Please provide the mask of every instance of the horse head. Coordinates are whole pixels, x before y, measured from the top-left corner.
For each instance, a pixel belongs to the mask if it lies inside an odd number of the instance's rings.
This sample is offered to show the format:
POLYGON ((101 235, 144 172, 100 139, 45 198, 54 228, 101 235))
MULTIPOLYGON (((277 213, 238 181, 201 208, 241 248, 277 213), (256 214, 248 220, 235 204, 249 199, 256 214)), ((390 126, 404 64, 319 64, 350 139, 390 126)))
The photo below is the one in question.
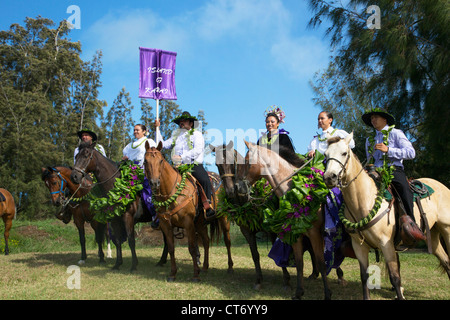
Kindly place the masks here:
POLYGON ((235 183, 236 167, 238 163, 242 164, 244 163, 243 158, 237 151, 233 149, 233 141, 231 141, 226 145, 219 146, 215 147, 210 144, 210 148, 215 154, 215 162, 219 172, 220 177, 222 180, 226 195, 229 200, 233 202, 236 200, 235 191, 235 183))
POLYGON ((339 185, 340 181, 345 177, 347 169, 346 167, 350 158, 351 154, 351 150, 349 145, 353 137, 353 132, 343 139, 338 137, 336 138, 332 138, 328 140, 328 148, 324 155, 326 160, 326 164, 324 176, 324 180, 326 185, 330 189, 339 185))
POLYGON ((60 171, 53 167, 49 167, 45 168, 41 168, 42 174, 42 179, 45 183, 50 192, 51 197, 53 205, 60 206, 64 200, 64 192, 67 185, 67 181, 61 176, 60 171))
POLYGON ((159 192, 161 184, 161 180, 160 182, 162 171, 164 166, 165 160, 161 152, 162 148, 162 142, 159 142, 157 147, 150 147, 150 146, 147 140, 145 144, 146 151, 144 163, 144 168, 146 177, 149 181, 151 188, 153 192, 159 192))
POLYGON ((75 165, 69 178, 76 184, 80 184, 82 180, 89 172, 93 172, 96 168, 96 164, 93 158, 94 158, 95 148, 96 142, 92 143, 86 142, 82 142, 79 147, 79 152, 76 157, 75 165))

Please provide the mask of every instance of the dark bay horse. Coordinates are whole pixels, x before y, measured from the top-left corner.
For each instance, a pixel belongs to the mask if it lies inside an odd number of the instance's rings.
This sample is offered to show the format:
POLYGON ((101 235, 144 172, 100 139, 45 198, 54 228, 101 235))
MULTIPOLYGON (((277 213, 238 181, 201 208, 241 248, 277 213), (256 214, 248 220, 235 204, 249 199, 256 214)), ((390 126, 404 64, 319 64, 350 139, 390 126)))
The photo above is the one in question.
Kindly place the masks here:
MULTIPOLYGON (((97 180, 97 184, 101 190, 104 196, 114 187, 115 179, 121 176, 120 169, 115 162, 105 157, 95 149, 95 143, 91 144, 82 143, 79 148, 79 152, 77 156, 75 165, 70 177, 73 182, 77 184, 81 183, 88 173, 93 173, 97 180)), ((132 202, 122 216, 116 216, 109 222, 114 236, 113 241, 116 247, 117 257, 113 269, 119 269, 123 262, 122 255, 122 243, 127 240, 132 254, 132 260, 131 271, 135 271, 138 263, 135 247, 135 233, 134 224, 140 222, 151 222, 151 216, 146 207, 140 203, 140 196, 138 195, 133 203, 132 202)))
MULTIPOLYGON (((233 148, 233 143, 231 140, 228 145, 224 145, 215 147, 210 145, 212 152, 215 152, 216 159, 216 163, 225 191, 227 199, 236 205, 240 204, 237 196, 236 181, 237 167, 245 165, 245 160, 239 152, 233 148)), ((247 224, 238 224, 241 231, 249 245, 253 261, 255 266, 256 278, 254 288, 257 290, 261 289, 263 277, 260 262, 260 256, 258 250, 256 234, 262 230, 258 229, 252 230, 247 224)), ((290 276, 286 267, 282 267, 283 275, 283 282, 285 288, 289 287, 290 276)), ((254 206, 251 210, 253 215, 261 215, 261 212, 254 206)), ((269 233, 272 243, 275 241, 276 237, 275 233, 269 233)))
POLYGON ((12 226, 12 221, 15 217, 16 213, 16 209, 14 199, 10 192, 5 189, 0 188, 0 192, 4 197, 4 201, 2 196, 0 204, 0 217, 2 217, 5 227, 4 235, 5 245, 5 255, 9 255, 9 247, 8 242, 10 230, 12 226))
MULTIPOLYGON (((289 162, 278 154, 278 153, 252 143, 245 141, 249 150, 246 156, 246 164, 243 171, 239 174, 247 194, 251 185, 264 176, 274 190, 275 195, 280 197, 292 189, 292 175, 297 169, 303 165, 303 161, 297 157, 291 157, 289 162)), ((324 242, 323 238, 324 222, 324 216, 321 208, 318 213, 318 219, 313 222, 311 227, 304 235, 300 236, 292 246, 295 258, 295 262, 297 271, 297 285, 295 294, 292 299, 301 299, 304 293, 303 280, 303 255, 304 251, 303 242, 303 236, 306 235, 310 239, 318 269, 322 277, 324 288, 324 299, 331 299, 331 291, 327 280, 326 267, 324 257, 324 242)))
POLYGON ((74 223, 78 230, 81 249, 81 258, 78 264, 84 264, 87 257, 86 250, 85 227, 85 223, 88 222, 95 232, 95 238, 98 245, 98 254, 101 264, 105 262, 102 245, 106 234, 108 241, 108 258, 111 258, 111 253, 109 237, 106 232, 106 225, 95 220, 89 209, 89 201, 85 200, 79 201, 71 201, 70 198, 81 198, 90 192, 93 182, 89 179, 84 179, 81 186, 73 183, 70 179, 72 168, 62 166, 42 168, 42 178, 50 192, 53 205, 62 208, 55 216, 66 224, 69 223, 73 215, 74 223), (66 200, 66 190, 70 191, 66 200))
MULTIPOLYGON (((210 240, 205 222, 204 210, 198 195, 198 188, 194 178, 189 174, 182 175, 167 162, 161 153, 162 143, 160 142, 157 147, 150 147, 146 141, 146 150, 144 166, 146 175, 151 185, 154 202, 156 206, 161 228, 166 237, 171 263, 171 271, 167 281, 174 281, 176 276, 177 270, 175 258, 175 249, 173 227, 183 228, 188 238, 188 246, 193 262, 194 272, 192 280, 196 282, 200 280, 199 276, 200 270, 197 261, 197 234, 203 243, 204 251, 203 271, 206 271, 209 267, 209 244, 210 240), (165 205, 158 205, 158 203, 165 203, 165 205)), ((233 263, 231 259, 229 238, 225 242, 228 252, 228 271, 232 270, 233 263)), ((212 231, 219 232, 218 228, 211 228, 212 231)), ((211 222, 211 225, 217 223, 217 219, 211 222)), ((228 233, 229 229, 223 233, 228 233)), ((214 234, 210 236, 213 238, 214 234)))

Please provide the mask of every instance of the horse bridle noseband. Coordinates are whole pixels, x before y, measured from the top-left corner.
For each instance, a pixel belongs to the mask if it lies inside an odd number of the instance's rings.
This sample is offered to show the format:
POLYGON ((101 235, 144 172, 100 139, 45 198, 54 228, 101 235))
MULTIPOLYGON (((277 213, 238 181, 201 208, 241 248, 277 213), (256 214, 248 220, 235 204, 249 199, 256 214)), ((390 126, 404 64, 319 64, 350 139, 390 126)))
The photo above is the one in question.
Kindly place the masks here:
POLYGON ((350 147, 348 147, 347 156, 345 161, 344 164, 339 160, 335 158, 326 158, 326 162, 325 171, 327 171, 329 162, 333 160, 337 162, 341 167, 342 168, 340 172, 339 172, 337 176, 338 182, 338 186, 341 188, 346 188, 354 181, 355 181, 364 169, 364 165, 362 165, 362 167, 360 171, 354 178, 344 185, 342 182, 342 176, 346 173, 347 169, 348 168, 346 168, 351 156, 351 151, 350 147))

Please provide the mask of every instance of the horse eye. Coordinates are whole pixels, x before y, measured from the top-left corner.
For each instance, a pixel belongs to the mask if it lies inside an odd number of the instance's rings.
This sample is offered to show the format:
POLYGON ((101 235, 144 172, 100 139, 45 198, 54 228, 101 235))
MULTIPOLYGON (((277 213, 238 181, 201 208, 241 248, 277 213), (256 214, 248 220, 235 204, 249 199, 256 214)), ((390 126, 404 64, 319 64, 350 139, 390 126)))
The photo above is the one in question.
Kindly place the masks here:
POLYGON ((341 154, 343 155, 341 156, 345 156, 343 157, 347 156, 347 152, 345 152, 341 154))

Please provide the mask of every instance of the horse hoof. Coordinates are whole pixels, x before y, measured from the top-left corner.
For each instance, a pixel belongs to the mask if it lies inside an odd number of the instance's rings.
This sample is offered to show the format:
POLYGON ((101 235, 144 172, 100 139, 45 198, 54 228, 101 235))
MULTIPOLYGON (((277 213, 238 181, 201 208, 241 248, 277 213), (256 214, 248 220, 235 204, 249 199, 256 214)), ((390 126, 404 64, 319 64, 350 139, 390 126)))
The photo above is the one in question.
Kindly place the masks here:
POLYGON ((345 279, 338 279, 338 285, 344 287, 346 287, 348 283, 345 279))
POLYGON ((167 280, 167 282, 174 282, 175 281, 175 277, 168 277, 167 280))
POLYGON ((114 270, 119 270, 120 268, 120 266, 116 266, 116 265, 111 269, 114 270))

